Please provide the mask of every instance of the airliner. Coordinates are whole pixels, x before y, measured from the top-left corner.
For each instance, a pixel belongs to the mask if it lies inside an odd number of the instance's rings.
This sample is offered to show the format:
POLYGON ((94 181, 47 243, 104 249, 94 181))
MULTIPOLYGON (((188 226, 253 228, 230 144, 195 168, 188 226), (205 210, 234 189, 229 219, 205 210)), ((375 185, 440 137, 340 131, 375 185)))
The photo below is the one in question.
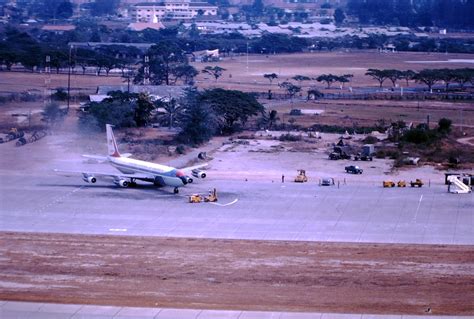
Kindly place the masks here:
POLYGON ((115 184, 121 187, 125 187, 136 186, 136 181, 138 180, 152 183, 156 186, 166 186, 173 187, 175 194, 179 193, 179 188, 193 182, 193 178, 185 173, 189 173, 196 178, 204 178, 207 176, 206 172, 199 169, 208 165, 202 164, 190 167, 180 169, 160 164, 129 158, 132 154, 120 154, 112 128, 112 125, 106 123, 106 128, 108 152, 108 156, 83 155, 84 157, 101 161, 109 164, 119 170, 118 174, 101 172, 87 172, 56 170, 55 171, 61 173, 81 173, 84 181, 88 183, 96 183, 98 177, 112 177, 115 184))

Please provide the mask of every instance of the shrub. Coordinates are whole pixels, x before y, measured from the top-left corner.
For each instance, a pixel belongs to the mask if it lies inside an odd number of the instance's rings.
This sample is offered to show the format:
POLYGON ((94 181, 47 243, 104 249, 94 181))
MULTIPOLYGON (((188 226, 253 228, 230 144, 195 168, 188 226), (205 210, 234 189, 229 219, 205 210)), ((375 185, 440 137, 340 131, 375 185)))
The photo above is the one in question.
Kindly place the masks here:
POLYGON ((293 116, 298 116, 302 115, 302 113, 300 109, 292 109, 289 114, 293 116))
POLYGON ((282 134, 279 138, 280 141, 298 141, 302 140, 302 137, 299 135, 293 135, 289 133, 285 134, 282 134))
POLYGON ((373 136, 370 135, 368 136, 364 139, 362 141, 367 144, 374 144, 378 142, 379 140, 379 139, 373 136))
POLYGON ((180 154, 181 155, 185 153, 185 149, 184 145, 178 145, 176 148, 176 153, 180 154))

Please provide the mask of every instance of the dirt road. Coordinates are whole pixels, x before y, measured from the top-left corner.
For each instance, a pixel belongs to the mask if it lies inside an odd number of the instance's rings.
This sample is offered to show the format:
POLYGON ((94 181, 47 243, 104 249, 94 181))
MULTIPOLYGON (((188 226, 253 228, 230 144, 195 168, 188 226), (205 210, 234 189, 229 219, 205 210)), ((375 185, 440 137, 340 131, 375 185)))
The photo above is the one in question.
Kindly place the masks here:
POLYGON ((198 308, 336 312, 408 314, 449 314, 474 315, 474 250, 471 246, 396 245, 226 240, 107 236, 94 236, 27 233, 0 233, 0 300, 14 300, 134 306, 152 306, 198 308))

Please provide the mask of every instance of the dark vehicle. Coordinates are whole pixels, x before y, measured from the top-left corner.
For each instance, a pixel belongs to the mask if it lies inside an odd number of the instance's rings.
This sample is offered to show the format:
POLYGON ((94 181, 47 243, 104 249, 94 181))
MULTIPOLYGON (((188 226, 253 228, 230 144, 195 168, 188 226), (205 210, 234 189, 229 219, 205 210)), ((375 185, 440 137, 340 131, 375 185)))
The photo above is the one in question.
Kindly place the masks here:
POLYGON ((333 160, 350 159, 350 155, 348 155, 345 153, 332 152, 329 156, 329 159, 332 160, 333 160))
POLYGON ((359 166, 351 165, 350 166, 346 166, 345 169, 347 173, 358 174, 362 174, 363 172, 363 171, 359 166))
POLYGON ((372 161, 373 159, 373 157, 369 155, 363 154, 361 155, 360 153, 354 156, 354 158, 355 161, 361 160, 362 161, 372 161))

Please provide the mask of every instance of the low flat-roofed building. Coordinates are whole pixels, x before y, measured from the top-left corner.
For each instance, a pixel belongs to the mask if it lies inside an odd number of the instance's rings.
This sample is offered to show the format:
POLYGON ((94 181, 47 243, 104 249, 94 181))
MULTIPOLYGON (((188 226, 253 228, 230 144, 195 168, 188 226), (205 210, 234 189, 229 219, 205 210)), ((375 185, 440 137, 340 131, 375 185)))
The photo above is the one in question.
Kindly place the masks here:
POLYGON ((138 3, 130 8, 131 12, 130 16, 137 22, 154 22, 164 20, 190 20, 199 16, 213 16, 217 15, 218 7, 205 2, 195 2, 188 0, 167 0, 163 2, 148 2, 138 3))

